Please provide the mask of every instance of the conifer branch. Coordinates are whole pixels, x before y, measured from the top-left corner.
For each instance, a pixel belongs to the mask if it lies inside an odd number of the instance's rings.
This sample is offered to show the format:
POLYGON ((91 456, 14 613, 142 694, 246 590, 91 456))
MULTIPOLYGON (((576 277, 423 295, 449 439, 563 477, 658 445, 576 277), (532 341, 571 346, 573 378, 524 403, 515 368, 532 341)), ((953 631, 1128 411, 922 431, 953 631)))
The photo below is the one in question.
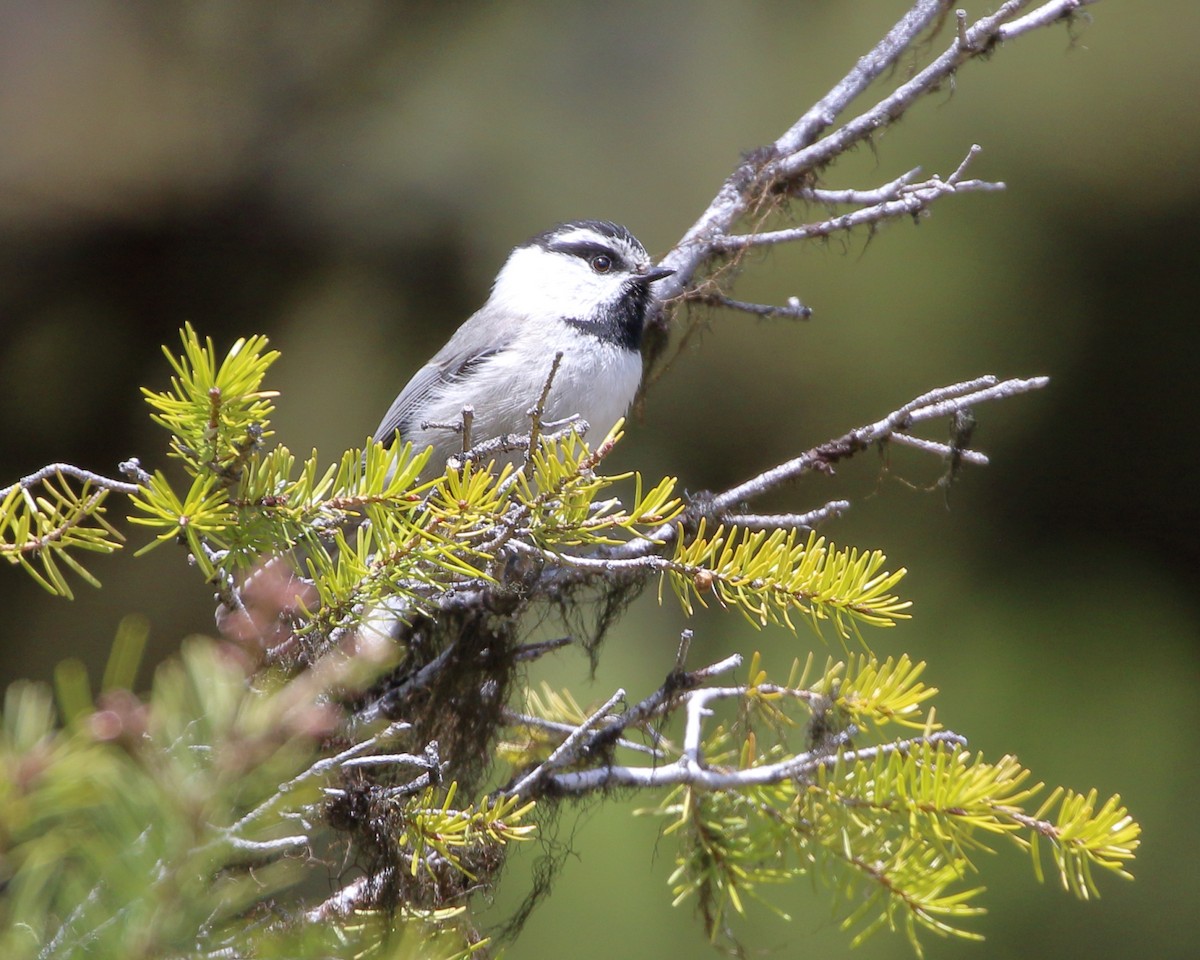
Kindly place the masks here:
POLYGON ((120 548, 124 536, 105 518, 105 501, 110 491, 124 492, 129 485, 65 464, 53 464, 0 491, 0 557, 23 568, 35 581, 50 593, 70 599, 73 593, 63 570, 64 566, 94 587, 100 584, 74 555, 76 551, 111 553, 120 548), (78 491, 68 481, 68 477, 82 482, 78 491))
MULTIPOLYGON (((194 640, 159 670, 146 700, 106 686, 97 704, 77 667, 60 670, 61 724, 42 690, 17 686, 1 720, 0 765, 23 773, 12 803, 0 796, 7 890, 19 893, 42 957, 63 950, 174 956, 183 942, 199 956, 323 956, 446 934, 460 957, 479 949, 462 905, 496 880, 508 844, 531 837, 533 802, 594 795, 618 786, 642 790, 679 845, 671 886, 677 901, 695 898, 711 936, 767 886, 818 871, 844 900, 858 940, 884 925, 919 932, 974 937, 962 925, 979 911, 971 858, 1000 838, 1055 866, 1061 885, 1081 899, 1097 895, 1096 871, 1125 876, 1141 831, 1119 799, 1055 788, 1036 810, 1027 809, 1043 788, 1012 756, 988 763, 936 718, 922 662, 873 656, 858 630, 907 618, 909 603, 894 593, 905 569, 886 570, 879 551, 837 548, 808 531, 849 508, 843 499, 812 509, 756 514, 748 505, 784 485, 891 439, 947 460, 947 474, 988 459, 969 447, 972 407, 1040 389, 1047 380, 982 378, 945 386, 716 495, 682 496, 676 481, 602 472, 623 425, 589 445, 583 421, 541 422, 557 359, 525 433, 475 442, 469 407, 458 424, 463 450, 439 477, 426 475, 428 452, 370 442, 327 466, 273 444, 266 376, 277 355, 262 336, 237 341, 224 355, 187 325, 168 390, 143 392, 187 478, 182 485, 128 460, 119 481, 55 463, 0 492, 0 554, 68 597, 67 568, 94 583, 73 550, 114 551, 121 537, 103 516, 106 496, 123 494, 154 545, 181 542, 219 594, 225 647, 194 640), (686 629, 674 670, 650 694, 625 707, 623 689, 592 709, 548 686, 514 710, 523 665, 568 642, 525 642, 521 618, 538 608, 574 612, 598 595, 595 637, 579 640, 593 657, 604 629, 651 576, 675 590, 686 615, 713 599, 761 626, 832 621, 842 640, 856 634, 866 652, 816 669, 812 654, 777 683, 754 655, 745 682, 729 681, 740 654, 688 671, 686 629), (342 848, 366 872, 317 897, 310 870, 342 848), (912 436, 916 424, 949 418, 949 443, 912 436), (494 754, 513 767, 506 786, 484 796, 482 784, 497 783, 494 754), (500 453, 524 453, 521 470, 483 468, 500 453), (62 835, 79 839, 57 876, 40 869, 62 855, 62 835), (278 902, 289 921, 264 915, 278 902)), ((668 296, 764 317, 807 318, 810 309, 794 296, 782 306, 749 303, 726 295, 746 251, 924 215, 946 196, 1000 189, 1003 184, 965 178, 978 146, 945 179, 910 171, 879 187, 836 189, 821 180, 835 161, 1006 40, 1072 15, 1089 0, 1008 0, 974 23, 943 0, 918 0, 877 46, 773 144, 749 154, 662 264, 677 271, 659 286, 668 296), (912 70, 853 115, 855 99, 911 56, 912 70), (949 23, 954 34, 941 54, 920 51, 921 39, 949 23)))

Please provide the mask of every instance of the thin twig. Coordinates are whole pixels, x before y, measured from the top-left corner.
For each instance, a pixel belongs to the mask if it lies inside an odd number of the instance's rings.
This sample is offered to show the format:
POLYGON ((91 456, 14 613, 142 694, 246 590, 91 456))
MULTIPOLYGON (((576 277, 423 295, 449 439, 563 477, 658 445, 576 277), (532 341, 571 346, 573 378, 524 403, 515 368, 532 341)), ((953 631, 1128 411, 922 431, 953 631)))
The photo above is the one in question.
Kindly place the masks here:
MULTIPOLYGON (((825 129, 834 123, 843 110, 879 76, 893 67, 904 53, 949 4, 946 0, 919 0, 866 56, 860 59, 844 78, 800 118, 764 152, 771 157, 789 156, 802 146, 810 143, 825 129)), ((676 270, 675 274, 660 281, 659 292, 665 299, 679 296, 713 254, 710 239, 724 235, 746 211, 760 184, 768 181, 771 175, 754 158, 743 161, 724 183, 707 209, 691 226, 676 246, 662 261, 662 266, 676 270)))
MULTIPOLYGON (((567 736, 576 732, 578 728, 575 724, 556 721, 504 709, 501 714, 504 724, 511 726, 523 726, 543 730, 551 734, 567 736)), ((651 747, 619 736, 615 741, 617 745, 635 752, 639 752, 652 756, 659 756, 660 752, 651 747)), ((618 729, 614 723, 606 726, 603 732, 618 729)))
POLYGON ((1071 19, 1082 6, 1097 2, 1099 0, 1055 0, 1046 3, 1022 17, 1017 18, 999 28, 998 39, 1002 41, 1008 41, 1034 29, 1049 26, 1061 20, 1071 19))
POLYGON ((541 434, 546 402, 562 361, 564 354, 561 350, 556 352, 542 390, 537 402, 528 412, 531 423, 529 438, 526 456, 527 463, 531 463, 537 450, 539 438, 541 434))
POLYGON ((549 653, 554 652, 573 643, 573 637, 566 636, 549 640, 525 644, 516 648, 513 655, 513 660, 518 663, 536 660, 549 653))
MULTIPOLYGON (((915 423, 948 415, 985 401, 1012 397, 1046 387, 1050 378, 1039 377, 1001 381, 993 376, 985 376, 928 391, 898 408, 874 423, 859 427, 707 499, 703 512, 720 519, 739 507, 813 470, 830 465, 864 450, 880 441, 900 436, 915 423)), ((659 551, 677 538, 679 527, 673 523, 663 525, 608 552, 607 560, 642 558, 659 551)), ((936 443, 924 448, 943 455, 951 449, 936 443)), ((970 451, 962 451, 963 459, 975 462, 970 451)))
POLYGON ((935 177, 905 189, 896 198, 881 201, 846 214, 811 223, 784 229, 746 234, 732 234, 714 238, 711 242, 714 250, 721 252, 729 252, 752 247, 790 243, 802 240, 827 237, 834 233, 905 216, 915 216, 923 212, 942 195, 964 192, 995 191, 1004 189, 1004 184, 979 180, 945 180, 935 177))
MULTIPOLYGON (((656 717, 664 715, 675 706, 681 696, 698 688, 713 677, 740 667, 743 661, 741 655, 733 654, 720 661, 692 671, 685 671, 677 667, 659 688, 641 701, 615 717, 605 729, 596 732, 588 746, 592 749, 603 747, 620 733, 631 727, 640 728, 656 717)), ((681 637, 680 655, 686 656, 686 648, 691 645, 692 631, 686 629, 681 637)))
POLYGON ((317 923, 346 918, 359 908, 372 905, 379 893, 387 888, 391 881, 394 868, 386 867, 374 873, 359 878, 344 886, 317 906, 310 909, 303 915, 306 922, 317 923))
POLYGON ((758 304, 732 299, 720 294, 712 293, 706 293, 689 299, 693 302, 698 302, 772 319, 778 318, 798 320, 808 320, 812 314, 811 308, 802 304, 797 297, 790 297, 785 305, 758 304))
POLYGON ((355 713, 355 726, 370 725, 386 715, 389 705, 400 703, 415 691, 427 687, 447 667, 455 653, 457 645, 451 642, 432 660, 421 667, 417 672, 394 687, 389 688, 387 692, 355 713))
POLYGON ((67 476, 103 489, 130 495, 137 493, 141 490, 141 484, 127 482, 104 476, 67 463, 52 463, 0 490, 0 501, 17 489, 29 489, 46 480, 60 475, 67 476))
POLYGON ((348 758, 341 763, 342 768, 368 767, 385 765, 396 766, 412 766, 427 770, 438 764, 432 763, 427 755, 420 755, 408 753, 398 754, 374 754, 369 756, 348 758))
POLYGON ((788 462, 761 474, 713 498, 712 507, 719 512, 729 509, 741 501, 754 498, 821 465, 828 465, 853 454, 918 422, 945 416, 987 400, 1009 397, 1044 387, 1050 381, 1045 377, 999 381, 988 376, 927 393, 876 422, 853 431, 836 440, 823 444, 788 462))
MULTIPOLYGON (((763 172, 767 175, 779 179, 788 180, 825 166, 857 144, 869 138, 904 114, 918 99, 938 89, 954 75, 963 64, 990 51, 1003 38, 1002 29, 1031 0, 1005 0, 994 13, 981 18, 969 26, 961 36, 957 33, 949 47, 924 68, 868 109, 848 121, 827 137, 806 143, 787 153, 763 172)), ((1057 0, 1045 7, 1075 7, 1095 0, 1057 0)), ((844 107, 850 101, 839 101, 844 107)), ((909 41, 917 39, 914 33, 909 41)))
MULTIPOLYGON (((1022 16, 1017 16, 1032 0, 1008 0, 996 11, 957 32, 949 47, 923 69, 888 94, 826 136, 822 136, 875 79, 895 68, 905 53, 913 48, 928 28, 940 20, 950 8, 949 0, 920 0, 909 9, 875 47, 864 56, 831 89, 768 147, 752 154, 729 176, 710 204, 660 264, 676 272, 661 282, 658 289, 665 301, 681 297, 699 273, 718 256, 718 246, 736 222, 746 215, 767 184, 788 184, 795 194, 810 199, 818 198, 808 176, 902 117, 917 100, 943 87, 967 61, 989 55, 998 44, 1029 31, 1070 17, 1080 8, 1098 0, 1051 0, 1022 16)), ((876 205, 887 201, 886 186, 877 198, 862 198, 876 205)), ((969 188, 957 180, 948 182, 959 191, 969 188)), ((930 200, 956 191, 939 190, 930 200)), ((996 189, 981 185, 973 189, 996 189)))
POLYGON ((221 832, 221 836, 217 842, 233 842, 269 811, 286 795, 304 785, 329 774, 349 759, 359 756, 411 728, 411 724, 399 721, 389 725, 378 733, 332 756, 321 758, 297 775, 279 786, 272 795, 221 832))
POLYGON ((913 447, 928 452, 947 457, 954 455, 958 456, 964 461, 975 465, 984 466, 988 465, 990 461, 987 455, 981 452, 970 449, 956 449, 947 444, 898 432, 892 434, 888 439, 892 442, 913 447))
POLYGON ((951 731, 941 731, 927 736, 889 742, 870 747, 830 754, 827 743, 820 751, 802 753, 776 763, 736 770, 714 769, 682 759, 671 764, 651 767, 640 767, 612 765, 584 770, 549 774, 543 787, 556 795, 577 795, 621 787, 652 789, 685 784, 697 790, 712 791, 744 791, 752 787, 770 785, 810 776, 821 767, 830 765, 837 759, 844 763, 871 761, 880 756, 906 753, 918 746, 943 744, 962 749, 967 745, 966 738, 951 731))
POLYGON ((768 515, 746 514, 726 514, 725 520, 742 528, 754 530, 768 530, 793 528, 803 530, 810 530, 826 520, 839 517, 851 508, 850 502, 845 500, 834 500, 817 509, 801 514, 772 514, 768 515))
POLYGON ((470 450, 472 445, 472 438, 474 415, 474 408, 472 404, 467 404, 462 407, 461 414, 461 450, 463 454, 470 450))
POLYGON ((795 190, 793 195, 804 200, 833 206, 844 205, 869 205, 896 198, 900 195, 902 188, 910 184, 921 171, 919 166, 901 175, 888 183, 876 188, 868 190, 848 189, 838 190, 810 187, 801 187, 795 190))
POLYGON ((625 698, 625 691, 619 688, 602 706, 587 718, 554 750, 548 758, 523 777, 508 791, 508 795, 528 795, 556 768, 573 762, 579 757, 576 748, 591 729, 601 722, 608 718, 609 712, 616 704, 625 698))

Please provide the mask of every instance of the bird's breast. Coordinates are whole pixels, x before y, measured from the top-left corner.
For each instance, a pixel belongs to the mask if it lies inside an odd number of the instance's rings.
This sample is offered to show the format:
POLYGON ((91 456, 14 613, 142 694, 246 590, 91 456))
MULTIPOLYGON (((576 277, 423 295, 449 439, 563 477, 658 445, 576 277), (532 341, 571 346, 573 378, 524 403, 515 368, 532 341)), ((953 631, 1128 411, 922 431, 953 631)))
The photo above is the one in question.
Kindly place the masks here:
POLYGON ((433 444, 437 463, 461 450, 461 438, 449 431, 423 423, 460 423, 464 401, 473 405, 472 445, 510 433, 527 435, 531 427, 529 412, 538 402, 550 377, 556 351, 561 350, 562 358, 550 384, 542 421, 553 423, 576 415, 589 423, 589 439, 595 445, 626 412, 640 382, 643 364, 639 353, 572 331, 556 338, 560 342, 518 341, 477 364, 466 378, 443 388, 430 401, 422 416, 423 424, 416 424, 407 437, 420 447, 433 444))

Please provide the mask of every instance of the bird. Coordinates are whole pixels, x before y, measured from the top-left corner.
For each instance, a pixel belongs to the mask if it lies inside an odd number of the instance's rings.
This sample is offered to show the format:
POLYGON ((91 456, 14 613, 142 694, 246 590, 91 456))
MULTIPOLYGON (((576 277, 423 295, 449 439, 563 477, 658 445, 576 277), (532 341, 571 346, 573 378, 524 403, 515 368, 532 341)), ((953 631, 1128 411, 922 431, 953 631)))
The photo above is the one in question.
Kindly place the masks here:
POLYGON ((415 451, 433 450, 423 474, 441 474, 448 459, 464 452, 464 428, 471 446, 509 434, 529 435, 532 413, 545 391, 541 419, 548 423, 579 417, 594 431, 607 431, 625 414, 640 384, 642 373, 641 343, 648 310, 657 302, 651 286, 675 271, 654 266, 645 248, 626 227, 604 220, 581 219, 561 223, 515 246, 497 274, 486 302, 454 332, 446 344, 409 380, 389 408, 373 435, 381 443, 411 442, 415 451))

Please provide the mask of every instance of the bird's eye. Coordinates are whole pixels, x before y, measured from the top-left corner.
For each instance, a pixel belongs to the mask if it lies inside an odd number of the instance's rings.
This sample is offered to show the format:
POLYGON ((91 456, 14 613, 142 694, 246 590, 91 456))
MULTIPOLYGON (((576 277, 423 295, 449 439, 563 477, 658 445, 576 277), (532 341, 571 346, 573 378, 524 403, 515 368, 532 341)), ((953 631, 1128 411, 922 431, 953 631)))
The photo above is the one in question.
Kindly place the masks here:
POLYGON ((590 259, 590 265, 594 272, 600 274, 608 273, 613 268, 613 261, 611 257, 605 254, 597 254, 590 259))

